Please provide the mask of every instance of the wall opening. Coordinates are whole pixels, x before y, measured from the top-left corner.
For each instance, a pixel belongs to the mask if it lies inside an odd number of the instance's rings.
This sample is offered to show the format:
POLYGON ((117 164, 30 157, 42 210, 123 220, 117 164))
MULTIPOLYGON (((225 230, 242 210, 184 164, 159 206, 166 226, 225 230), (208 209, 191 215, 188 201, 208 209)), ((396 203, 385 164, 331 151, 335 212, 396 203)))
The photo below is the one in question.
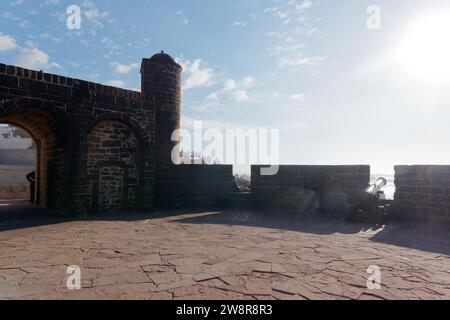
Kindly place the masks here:
POLYGON ((233 174, 235 183, 234 188, 234 192, 250 192, 251 190, 251 166, 243 165, 234 165, 233 168, 233 174))
POLYGON ((73 133, 69 125, 43 108, 27 107, 16 106, 7 110, 0 115, 0 123, 6 124, 15 128, 19 128, 28 133, 35 145, 35 195, 34 205, 41 207, 47 207, 57 209, 62 207, 65 200, 66 191, 68 187, 67 181, 70 158, 68 151, 71 147, 72 143, 68 136, 73 133))
POLYGON ((384 196, 386 200, 394 200, 395 196, 396 187, 395 184, 395 175, 394 173, 384 174, 379 174, 375 173, 370 175, 370 184, 374 184, 378 178, 384 178, 388 181, 387 182, 386 186, 380 191, 384 192, 384 196))
POLYGON ((29 201, 33 204, 33 199, 36 199, 36 184, 33 185, 28 179, 32 180, 35 179, 37 166, 37 146, 31 135, 25 130, 17 126, 0 123, 0 201, 19 201, 29 201))

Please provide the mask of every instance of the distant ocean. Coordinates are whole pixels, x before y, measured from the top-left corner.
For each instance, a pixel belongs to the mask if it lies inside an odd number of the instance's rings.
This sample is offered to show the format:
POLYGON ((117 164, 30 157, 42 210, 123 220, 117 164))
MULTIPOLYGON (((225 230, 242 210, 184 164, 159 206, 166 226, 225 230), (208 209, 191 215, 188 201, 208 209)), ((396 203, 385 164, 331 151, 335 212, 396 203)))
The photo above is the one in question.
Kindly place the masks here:
POLYGON ((395 185, 394 181, 395 179, 394 175, 390 174, 374 174, 370 176, 371 180, 371 184, 375 183, 376 180, 381 177, 385 178, 387 181, 387 185, 381 190, 385 192, 386 198, 387 199, 392 200, 394 199, 395 191, 395 185))

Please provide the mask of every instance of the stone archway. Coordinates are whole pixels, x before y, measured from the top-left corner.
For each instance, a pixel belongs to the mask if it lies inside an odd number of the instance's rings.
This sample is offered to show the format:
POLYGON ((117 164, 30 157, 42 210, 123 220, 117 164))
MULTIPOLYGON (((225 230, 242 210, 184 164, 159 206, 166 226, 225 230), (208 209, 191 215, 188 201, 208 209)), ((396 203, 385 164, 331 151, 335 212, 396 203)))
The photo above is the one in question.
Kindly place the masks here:
POLYGON ((37 150, 35 205, 42 207, 48 207, 56 209, 63 209, 67 200, 68 189, 70 182, 69 168, 70 166, 73 143, 72 144, 74 131, 69 123, 49 107, 45 108, 38 104, 39 107, 16 100, 8 104, 4 104, 0 110, 0 122, 8 124, 22 128, 30 134, 36 144, 37 150))

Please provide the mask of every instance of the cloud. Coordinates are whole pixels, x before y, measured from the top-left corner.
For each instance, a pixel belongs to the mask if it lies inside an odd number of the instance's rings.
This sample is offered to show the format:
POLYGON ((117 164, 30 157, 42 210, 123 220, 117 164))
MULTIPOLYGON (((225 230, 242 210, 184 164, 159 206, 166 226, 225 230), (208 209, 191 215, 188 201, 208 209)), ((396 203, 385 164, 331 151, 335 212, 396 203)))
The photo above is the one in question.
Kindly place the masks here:
POLYGON ((113 40, 107 37, 103 37, 101 41, 101 42, 106 50, 108 51, 105 55, 106 58, 110 57, 114 55, 119 55, 121 47, 113 40))
POLYGON ((102 27, 104 26, 104 22, 102 21, 109 17, 109 13, 106 11, 102 11, 97 8, 93 1, 89 0, 85 0, 82 4, 82 5, 84 9, 82 11, 84 16, 87 20, 93 24, 98 27, 102 27))
POLYGON ((316 34, 319 31, 317 27, 311 26, 304 26, 306 27, 301 27, 295 29, 294 34, 298 35, 302 35, 308 37, 309 37, 316 34))
POLYGON ((54 67, 57 68, 61 68, 60 64, 54 63, 50 63, 50 59, 47 53, 37 48, 23 48, 18 55, 15 60, 15 64, 25 68, 35 69, 36 68, 50 68, 54 67))
POLYGON ((186 60, 186 61, 181 58, 176 58, 177 62, 183 67, 184 73, 186 77, 183 84, 183 90, 189 90, 193 88, 202 87, 208 87, 213 84, 214 70, 205 66, 204 65, 202 59, 197 59, 193 61, 186 60))
POLYGON ((207 100, 212 101, 219 101, 219 94, 216 90, 216 92, 213 92, 207 96, 207 100))
POLYGON ((151 43, 151 39, 147 38, 142 38, 144 39, 140 39, 127 42, 127 45, 129 48, 138 49, 145 47, 146 47, 151 43))
POLYGON ((312 7, 313 3, 311 0, 304 0, 301 4, 297 4, 295 7, 295 8, 298 13, 302 13, 306 10, 312 7))
POLYGON ((233 93, 233 97, 236 102, 245 102, 250 100, 250 99, 246 91, 244 90, 238 90, 233 93))
POLYGON ((4 33, 0 33, 0 52, 4 52, 16 49, 17 47, 17 43, 15 39, 12 36, 3 34, 4 33))
POLYGON ((224 81, 224 87, 222 91, 225 92, 231 91, 237 89, 245 87, 246 88, 250 87, 254 84, 255 80, 252 76, 248 76, 239 81, 232 79, 228 79, 224 81))
POLYGON ((108 16, 108 14, 105 10, 105 12, 101 12, 99 9, 95 8, 91 8, 87 10, 84 10, 83 12, 85 17, 90 21, 99 26, 103 26, 103 23, 99 20, 108 16))
POLYGON ((247 76, 249 77, 246 77, 242 80, 243 84, 245 87, 249 87, 253 85, 255 81, 255 79, 251 76, 247 76))
POLYGON ((11 5, 11 6, 15 7, 13 6, 19 6, 23 4, 24 2, 24 0, 15 0, 10 3, 11 5))
POLYGON ((237 22, 233 22, 231 25, 231 26, 236 27, 245 27, 247 25, 246 22, 235 21, 237 22))
POLYGON ((247 76, 241 80, 227 79, 223 82, 223 88, 219 90, 214 91, 209 94, 201 101, 196 103, 192 108, 194 110, 198 112, 204 112, 214 110, 224 110, 225 108, 224 103, 220 100, 224 99, 231 100, 237 102, 245 102, 250 100, 250 97, 245 89, 250 87, 254 85, 255 79, 251 76, 247 76))
POLYGON ((109 86, 117 87, 121 88, 125 87, 125 83, 121 80, 108 80, 105 84, 109 86))
POLYGON ((26 28, 28 27, 30 23, 26 20, 20 17, 15 16, 13 15, 8 11, 4 11, 1 15, 0 17, 6 20, 10 20, 18 23, 18 26, 21 28, 26 28))
POLYGON ((266 33, 267 38, 268 37, 281 38, 285 36, 286 32, 280 31, 270 31, 266 33))
POLYGON ((230 91, 236 88, 237 86, 237 82, 235 80, 231 79, 226 79, 224 83, 224 87, 223 91, 225 92, 230 91))
POLYGON ((269 38, 270 44, 267 49, 268 54, 275 57, 276 64, 280 67, 318 67, 327 57, 316 56, 311 50, 315 48, 315 44, 309 42, 310 38, 319 32, 318 28, 309 22, 304 14, 309 9, 316 5, 316 1, 310 0, 291 0, 286 3, 282 1, 274 0, 278 6, 267 8, 264 12, 268 15, 273 16, 272 20, 277 20, 279 24, 278 29, 271 30, 265 34, 269 38))
POLYGON ((291 58, 285 57, 281 57, 278 61, 278 66, 281 67, 290 66, 288 67, 301 66, 317 66, 321 63, 326 60, 326 57, 295 57, 291 58))
MULTIPOLYGON (((254 128, 256 127, 246 124, 242 123, 235 123, 230 121, 218 120, 201 120, 202 125, 205 130, 212 129, 224 130, 231 129, 245 129, 254 128)), ((194 128, 194 123, 199 120, 188 116, 184 114, 181 114, 181 128, 189 130, 194 128)))
POLYGON ((178 10, 180 11, 178 11, 175 13, 176 15, 181 17, 181 20, 183 24, 187 25, 189 22, 188 18, 184 15, 182 11, 178 10))
POLYGON ((304 103, 304 94, 300 93, 298 93, 291 95, 289 98, 289 100, 302 103, 303 101, 304 103))
POLYGON ((273 47, 267 48, 269 55, 273 56, 282 54, 286 52, 292 53, 300 50, 306 48, 306 45, 299 43, 301 44, 288 45, 290 46, 281 45, 273 47))
POLYGON ((265 8, 264 13, 272 14, 271 15, 283 20, 287 19, 289 15, 289 11, 283 11, 281 10, 277 7, 271 7, 266 9, 265 8))
POLYGON ((134 63, 132 63, 128 65, 121 64, 117 62, 113 62, 111 65, 115 67, 115 72, 121 74, 127 74, 132 70, 138 67, 138 64, 134 63))
POLYGON ((218 110, 223 109, 223 105, 221 103, 218 95, 217 92, 212 92, 214 93, 209 94, 206 99, 205 98, 202 102, 198 103, 192 107, 193 110, 199 112, 204 112, 214 110, 218 110))
POLYGON ((212 93, 208 96, 207 100, 214 100, 215 102, 219 102, 221 96, 227 94, 236 102, 243 102, 251 100, 246 90, 243 90, 250 87, 254 84, 255 80, 253 76, 248 76, 241 79, 243 80, 226 79, 223 85, 223 89, 212 93))
POLYGON ((56 11, 57 12, 50 13, 50 16, 55 18, 56 19, 60 22, 64 22, 66 21, 66 17, 65 13, 56 11))
POLYGON ((40 36, 42 39, 50 40, 56 43, 60 43, 62 40, 58 38, 53 36, 49 33, 44 33, 40 34, 40 36))

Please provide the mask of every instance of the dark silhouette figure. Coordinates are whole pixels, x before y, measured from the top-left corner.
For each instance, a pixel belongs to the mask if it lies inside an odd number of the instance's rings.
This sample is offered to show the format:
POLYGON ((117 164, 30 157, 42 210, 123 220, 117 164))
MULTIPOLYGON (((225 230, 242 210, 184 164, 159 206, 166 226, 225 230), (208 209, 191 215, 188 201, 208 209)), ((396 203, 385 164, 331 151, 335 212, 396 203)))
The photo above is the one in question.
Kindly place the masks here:
POLYGON ((30 202, 34 204, 35 202, 35 195, 36 177, 36 172, 34 171, 30 173, 26 176, 26 178, 30 184, 30 202))

